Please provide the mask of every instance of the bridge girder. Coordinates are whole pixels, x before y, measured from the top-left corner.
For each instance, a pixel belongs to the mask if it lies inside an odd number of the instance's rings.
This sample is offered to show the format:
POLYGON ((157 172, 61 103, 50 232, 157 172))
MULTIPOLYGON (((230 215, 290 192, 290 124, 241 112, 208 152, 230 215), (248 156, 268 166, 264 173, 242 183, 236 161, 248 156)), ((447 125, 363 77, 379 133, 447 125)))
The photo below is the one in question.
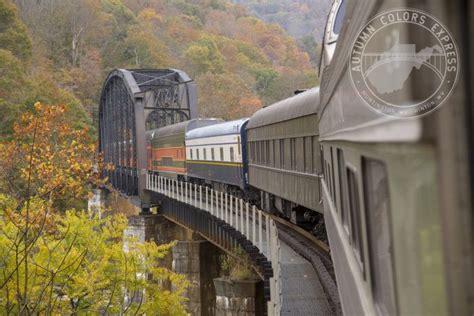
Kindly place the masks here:
POLYGON ((110 186, 128 196, 139 196, 143 208, 148 208, 149 198, 145 191, 147 164, 147 154, 146 131, 185 121, 197 117, 197 91, 195 82, 184 72, 176 69, 146 69, 136 70, 116 69, 110 73, 104 83, 100 99, 99 110, 99 151, 103 154, 104 162, 114 165, 114 170, 104 171, 104 176, 108 177, 110 186))

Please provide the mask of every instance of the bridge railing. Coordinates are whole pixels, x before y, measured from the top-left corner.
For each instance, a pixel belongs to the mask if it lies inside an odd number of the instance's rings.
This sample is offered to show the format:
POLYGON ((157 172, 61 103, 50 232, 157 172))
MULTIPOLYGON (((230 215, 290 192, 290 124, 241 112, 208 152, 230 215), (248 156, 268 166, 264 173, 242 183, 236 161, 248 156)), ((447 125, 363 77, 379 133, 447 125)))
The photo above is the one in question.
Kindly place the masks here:
POLYGON ((273 219, 267 214, 242 199, 233 196, 223 192, 216 191, 207 187, 197 185, 187 182, 179 181, 149 173, 147 176, 146 186, 148 190, 164 195, 179 202, 187 204, 207 212, 226 223, 246 237, 267 259, 271 264, 273 272, 273 276, 270 280, 270 301, 268 307, 268 315, 279 315, 281 311, 282 298, 281 291, 281 257, 280 242, 276 225, 273 219))

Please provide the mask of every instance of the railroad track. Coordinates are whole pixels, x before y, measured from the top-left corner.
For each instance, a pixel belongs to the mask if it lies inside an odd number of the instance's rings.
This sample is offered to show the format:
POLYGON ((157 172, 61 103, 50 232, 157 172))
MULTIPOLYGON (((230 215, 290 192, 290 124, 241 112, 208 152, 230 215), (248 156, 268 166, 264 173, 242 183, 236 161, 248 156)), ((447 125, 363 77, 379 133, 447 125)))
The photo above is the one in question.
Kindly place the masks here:
POLYGON ((331 258, 330 249, 325 243, 319 240, 309 232, 298 226, 286 220, 276 216, 272 216, 276 223, 277 223, 279 238, 303 257, 311 263, 319 278, 329 303, 335 315, 342 315, 342 311, 336 282, 334 269, 331 258))

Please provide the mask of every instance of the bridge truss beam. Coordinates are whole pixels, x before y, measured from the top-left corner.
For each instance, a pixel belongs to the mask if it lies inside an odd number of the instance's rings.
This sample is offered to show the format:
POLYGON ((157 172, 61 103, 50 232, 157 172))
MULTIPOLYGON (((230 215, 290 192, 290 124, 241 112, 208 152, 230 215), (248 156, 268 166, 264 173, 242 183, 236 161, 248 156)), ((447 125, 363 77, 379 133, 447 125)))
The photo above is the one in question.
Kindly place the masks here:
POLYGON ((149 208, 149 198, 145 190, 148 158, 146 131, 181 122, 197 117, 197 91, 195 83, 183 71, 172 69, 150 70, 132 70, 118 69, 111 72, 107 78, 102 89, 99 108, 99 149, 103 156, 104 162, 113 166, 112 170, 105 171, 103 176, 108 177, 110 186, 128 196, 139 196, 144 209, 149 208))

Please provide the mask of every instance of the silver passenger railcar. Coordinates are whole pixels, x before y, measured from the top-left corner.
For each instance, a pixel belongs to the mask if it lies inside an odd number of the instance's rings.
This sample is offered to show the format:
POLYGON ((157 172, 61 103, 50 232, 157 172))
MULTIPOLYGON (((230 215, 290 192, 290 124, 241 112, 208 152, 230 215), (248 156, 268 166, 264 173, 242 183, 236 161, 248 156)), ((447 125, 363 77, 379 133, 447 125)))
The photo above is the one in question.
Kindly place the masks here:
POLYGON ((210 185, 215 189, 227 192, 239 196, 243 196, 243 192, 247 187, 248 172, 247 165, 246 128, 249 119, 234 120, 236 121, 224 122, 219 124, 192 130, 186 134, 186 155, 188 176, 195 182, 206 183, 210 185))
MULTIPOLYGON (((472 43, 467 40, 474 32, 472 16, 474 16, 472 1, 345 1, 338 0, 334 5, 327 24, 321 67, 321 102, 319 114, 320 141, 323 151, 324 178, 322 182, 325 219, 344 315, 473 315, 472 189, 473 169, 472 137, 473 133, 472 88, 473 62, 472 43), (465 63, 459 83, 446 103, 433 113, 412 119, 398 119, 379 114, 371 109, 358 94, 350 80, 349 58, 355 38, 364 24, 379 12, 405 6, 429 12, 446 24, 458 42, 460 56, 465 63)), ((406 97, 422 95, 426 88, 435 84, 436 77, 425 77, 421 80, 407 80, 411 93, 406 97)), ((420 42, 419 33, 412 33, 402 22, 398 29, 409 41, 420 42)), ((382 47, 387 44, 386 40, 376 44, 382 47)))
POLYGON ((247 129, 249 156, 249 184, 261 192, 261 202, 263 210, 279 213, 299 224, 319 216, 316 212, 321 212, 319 178, 321 173, 320 150, 317 125, 318 121, 319 88, 314 88, 264 108, 260 110, 251 117, 247 129))

